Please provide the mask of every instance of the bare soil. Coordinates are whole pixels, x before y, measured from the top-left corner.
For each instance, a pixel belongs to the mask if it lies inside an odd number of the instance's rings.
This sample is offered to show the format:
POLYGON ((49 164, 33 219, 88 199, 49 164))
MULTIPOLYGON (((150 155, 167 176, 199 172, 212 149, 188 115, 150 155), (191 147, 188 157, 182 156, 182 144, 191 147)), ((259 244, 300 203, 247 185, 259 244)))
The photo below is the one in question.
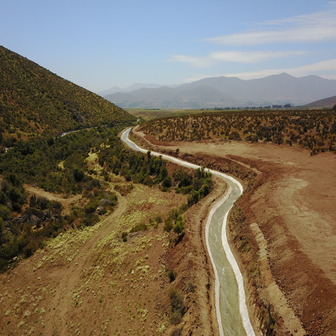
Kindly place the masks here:
MULTIPOLYGON (((238 142, 189 142, 163 143, 151 136, 137 133, 158 149, 174 151, 178 149, 180 153, 188 153, 205 158, 212 162, 217 161, 219 165, 222 158, 232 160, 259 172, 255 185, 243 198, 241 204, 247 217, 247 224, 244 233, 258 249, 260 275, 258 281, 254 281, 254 287, 248 289, 258 292, 258 296, 264 302, 269 302, 272 308, 272 316, 276 318, 276 334, 281 335, 336 335, 336 165, 336 156, 331 153, 322 153, 313 157, 305 149, 269 144, 253 144, 238 142)), ((236 250, 238 257, 244 265, 244 257, 236 250)), ((253 278, 248 270, 244 270, 247 277, 253 278)))
MULTIPOLYGON (((164 223, 157 223, 156 219, 160 217, 164 220, 172 208, 178 208, 187 201, 187 196, 151 188, 126 182, 120 177, 111 176, 110 188, 118 193, 118 204, 113 213, 107 214, 103 220, 94 226, 79 230, 70 230, 47 242, 45 248, 37 251, 31 258, 22 261, 13 269, 0 276, 0 335, 53 335, 57 336, 70 335, 170 335, 174 334, 191 335, 218 335, 212 291, 212 272, 204 244, 204 226, 210 204, 225 191, 225 184, 219 182, 214 191, 203 201, 189 209, 185 215, 186 233, 178 244, 175 237, 166 233, 163 229, 164 223), (183 300, 183 316, 181 320, 173 321, 170 294, 174 290, 183 300), (147 230, 129 233, 125 243, 121 235, 141 223, 147 224, 147 230), (177 275, 174 281, 170 281, 168 274, 169 269, 177 275)), ((62 203, 65 213, 69 213, 71 206, 81 206, 85 201, 79 196, 72 197, 48 192, 26 184, 25 188, 32 194, 62 203)), ((178 168, 170 163, 167 168, 171 172, 178 168)), ((89 160, 95 170, 94 160, 89 160)))
POLYGON ((70 214, 70 210, 73 205, 78 205, 81 199, 82 199, 82 195, 69 196, 58 194, 48 192, 40 188, 30 185, 25 184, 24 187, 29 193, 29 194, 45 198, 49 200, 56 201, 62 204, 63 210, 62 210, 64 215, 68 215, 70 214))
MULTIPOLYGON (((149 220, 160 216, 164 219, 172 207, 177 207, 186 202, 186 196, 161 191, 143 186, 134 185, 134 189, 125 196, 119 195, 119 202, 115 211, 93 227, 88 227, 82 230, 71 230, 48 242, 45 248, 36 252, 31 258, 21 261, 16 268, 0 275, 1 290, 0 297, 0 335, 155 335, 166 334, 171 326, 170 319, 169 282, 166 257, 169 246, 169 236, 164 232, 162 223, 157 226, 149 224, 149 220), (148 230, 130 233, 126 242, 122 241, 122 233, 141 223, 147 223, 148 230)), ((52 195, 31 189, 44 197, 52 195)), ((59 194, 51 197, 60 200, 59 194)))

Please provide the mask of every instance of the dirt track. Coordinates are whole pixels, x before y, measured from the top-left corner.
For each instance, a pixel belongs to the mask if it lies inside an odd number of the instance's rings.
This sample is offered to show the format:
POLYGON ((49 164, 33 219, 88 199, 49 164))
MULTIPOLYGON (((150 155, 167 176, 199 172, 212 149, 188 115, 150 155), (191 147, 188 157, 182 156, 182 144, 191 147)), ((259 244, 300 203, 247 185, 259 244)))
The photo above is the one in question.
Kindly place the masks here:
MULTIPOLYGON (((121 233, 129 230, 135 225, 154 219, 158 216, 166 217, 171 208, 179 206, 186 201, 186 196, 169 193, 139 185, 135 185, 133 190, 125 196, 119 196, 119 203, 114 212, 96 225, 79 230, 71 230, 50 241, 44 249, 36 252, 31 258, 21 261, 16 268, 0 275, 1 290, 0 295, 0 335, 12 336, 23 335, 53 335, 57 336, 70 335, 153 335, 169 333, 170 324, 169 281, 166 270, 166 255, 169 243, 168 237, 163 230, 162 224, 157 228, 149 226, 147 231, 129 234, 127 242, 122 242, 121 233)), ((61 200, 60 195, 53 195, 61 200)))
POLYGON ((81 285, 84 272, 88 269, 92 262, 93 251, 102 239, 111 233, 111 225, 126 211, 126 200, 123 198, 119 198, 119 203, 117 209, 109 216, 99 224, 100 226, 98 230, 81 246, 77 250, 71 262, 67 268, 62 270, 62 280, 56 283, 54 289, 55 293, 49 304, 49 308, 46 313, 45 318, 49 321, 53 321, 53 323, 47 323, 44 331, 46 335, 64 335, 68 334, 69 330, 70 319, 68 317, 72 315, 74 303, 73 296, 76 291, 81 285))

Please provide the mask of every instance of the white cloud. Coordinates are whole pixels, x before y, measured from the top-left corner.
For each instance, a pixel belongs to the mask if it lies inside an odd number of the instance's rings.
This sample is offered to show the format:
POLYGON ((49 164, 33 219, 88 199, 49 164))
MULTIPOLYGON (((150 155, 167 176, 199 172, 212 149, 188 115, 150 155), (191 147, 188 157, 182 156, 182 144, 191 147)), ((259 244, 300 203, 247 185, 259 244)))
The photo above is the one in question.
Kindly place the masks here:
POLYGON ((225 51, 223 52, 215 52, 210 54, 209 58, 218 61, 236 62, 241 63, 255 63, 277 58, 281 58, 294 56, 301 55, 307 53, 303 51, 282 51, 278 52, 268 51, 253 51, 249 52, 235 51, 225 51))
POLYGON ((301 15, 280 20, 275 20, 262 23, 261 26, 268 26, 268 29, 259 30, 240 33, 232 34, 206 39, 206 41, 212 42, 220 44, 239 46, 246 45, 257 45, 271 43, 304 43, 317 42, 331 40, 336 40, 336 1, 332 1, 328 10, 327 10, 305 15, 301 15))
POLYGON ((198 67, 209 67, 221 62, 249 63, 256 63, 261 62, 272 59, 288 57, 302 55, 307 53, 303 51, 282 51, 278 52, 268 51, 253 51, 249 52, 237 51, 220 51, 218 52, 214 52, 205 57, 195 57, 184 55, 175 55, 171 57, 170 61, 175 62, 179 62, 186 63, 193 66, 198 67))
POLYGON ((310 75, 318 75, 323 77, 331 79, 336 79, 336 59, 327 60, 318 62, 298 67, 286 68, 278 68, 258 70, 249 72, 237 73, 229 73, 214 75, 196 75, 190 78, 186 79, 186 82, 190 82, 210 77, 222 76, 231 77, 237 77, 241 79, 253 79, 265 77, 271 75, 282 73, 288 73, 294 76, 299 77, 310 75))

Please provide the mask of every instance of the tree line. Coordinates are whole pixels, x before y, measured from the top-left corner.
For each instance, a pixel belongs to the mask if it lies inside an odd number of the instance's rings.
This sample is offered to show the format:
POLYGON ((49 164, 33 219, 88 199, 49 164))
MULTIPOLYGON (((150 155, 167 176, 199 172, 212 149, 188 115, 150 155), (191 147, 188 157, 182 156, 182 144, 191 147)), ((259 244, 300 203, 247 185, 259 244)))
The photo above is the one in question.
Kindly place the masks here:
POLYGON ((299 146, 309 149, 312 155, 316 154, 319 152, 336 151, 336 116, 333 110, 261 110, 257 111, 232 111, 205 113, 197 115, 168 118, 163 118, 147 122, 144 126, 145 131, 152 134, 162 141, 193 141, 213 139, 228 141, 269 142, 276 144, 285 144, 291 146, 299 146))

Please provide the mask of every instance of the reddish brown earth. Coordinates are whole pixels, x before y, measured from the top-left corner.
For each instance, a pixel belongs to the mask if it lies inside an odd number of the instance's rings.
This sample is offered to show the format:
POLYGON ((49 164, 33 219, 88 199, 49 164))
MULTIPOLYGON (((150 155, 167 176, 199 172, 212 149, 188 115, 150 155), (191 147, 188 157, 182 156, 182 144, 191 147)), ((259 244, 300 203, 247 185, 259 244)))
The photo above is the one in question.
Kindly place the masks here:
MULTIPOLYGON (((147 145, 154 144, 157 149, 175 152, 178 147, 180 153, 189 153, 219 167, 222 159, 230 159, 259 172, 254 185, 250 191, 245 194, 240 202, 246 216, 245 227, 242 232, 250 241, 252 248, 258 255, 258 267, 260 275, 253 278, 246 267, 245 274, 251 281, 249 290, 257 294, 255 300, 270 304, 272 315, 276 320, 276 334, 281 335, 336 335, 336 158, 333 153, 323 153, 316 156, 310 156, 308 151, 298 148, 268 144, 251 144, 239 142, 198 142, 161 143, 149 134, 146 138, 147 145)), ((238 258, 245 264, 245 256, 237 252, 238 258)), ((258 314, 254 312, 257 320, 258 314)))

